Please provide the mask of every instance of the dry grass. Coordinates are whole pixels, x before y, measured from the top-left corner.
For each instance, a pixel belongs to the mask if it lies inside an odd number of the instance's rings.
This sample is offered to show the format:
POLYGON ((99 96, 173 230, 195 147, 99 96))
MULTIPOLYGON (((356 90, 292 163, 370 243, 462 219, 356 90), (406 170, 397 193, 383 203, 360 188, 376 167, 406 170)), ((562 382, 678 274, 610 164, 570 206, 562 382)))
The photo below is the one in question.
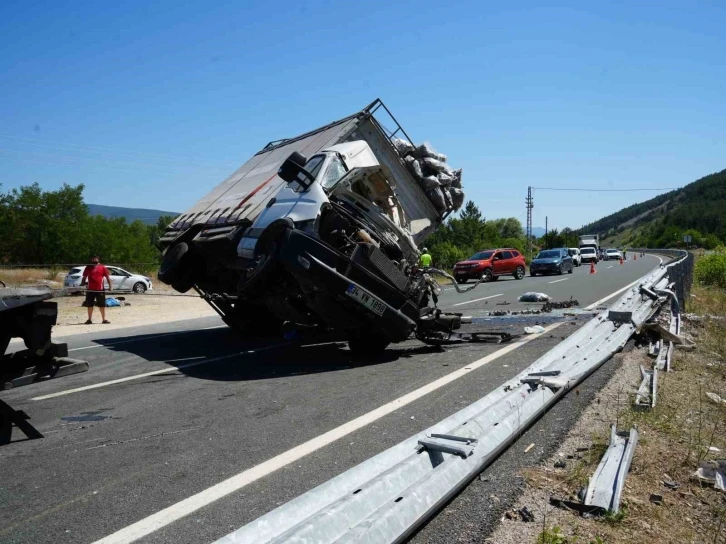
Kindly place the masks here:
POLYGON ((48 282, 62 282, 66 272, 68 272, 64 269, 52 268, 15 268, 11 269, 0 269, 0 280, 7 284, 7 287, 22 287, 31 285, 44 284, 48 282))
MULTIPOLYGON (((726 326, 720 319, 686 321, 683 331, 698 344, 694 351, 675 351, 672 373, 659 373, 658 404, 650 411, 633 410, 632 402, 640 380, 638 370, 639 364, 650 365, 650 360, 643 348, 622 355, 623 365, 582 416, 558 453, 543 466, 523 472, 529 486, 515 508, 526 506, 535 513, 536 524, 505 520, 490 542, 627 543, 644 541, 665 542, 726 543, 726 494, 695 481, 693 474, 701 460, 726 457, 726 406, 715 404, 704 394, 711 391, 726 398, 726 359, 723 355, 726 326), (620 431, 637 424, 640 438, 623 495, 622 513, 600 519, 585 519, 570 511, 557 509, 549 505, 549 496, 577 501, 577 490, 586 484, 601 459, 609 437, 609 425, 616 422, 620 431), (650 502, 650 494, 662 495, 664 499, 662 506, 650 502), (555 460, 566 459, 567 465, 565 469, 552 469, 555 460), (669 489, 663 483, 667 479, 680 483, 678 490, 669 489), (709 452, 709 446, 720 449, 721 453, 709 452)), ((695 287, 689 311, 726 317, 726 294, 695 287)))
MULTIPOLYGON (((55 288, 61 288, 64 278, 68 271, 68 268, 54 268, 0 268, 0 281, 2 281, 10 288, 25 287, 37 285, 46 285, 55 288)), ((167 286, 158 280, 157 271, 152 272, 144 275, 151 278, 155 291, 172 291, 171 287, 167 286)))

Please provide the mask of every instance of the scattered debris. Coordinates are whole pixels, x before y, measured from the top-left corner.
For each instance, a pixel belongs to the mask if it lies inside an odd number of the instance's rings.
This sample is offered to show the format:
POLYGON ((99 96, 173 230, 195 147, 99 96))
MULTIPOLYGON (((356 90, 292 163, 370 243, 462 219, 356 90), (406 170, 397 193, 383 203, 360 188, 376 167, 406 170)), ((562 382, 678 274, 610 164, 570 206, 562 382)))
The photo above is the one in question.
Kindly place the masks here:
POLYGON ((566 462, 563 460, 559 460, 554 463, 554 467, 557 468, 566 468, 566 462))
POLYGON ((720 396, 715 393, 711 392, 706 392, 705 394, 709 399, 718 404, 726 404, 726 399, 721 398, 720 396))
POLYGON ((662 505, 664 501, 663 496, 658 494, 650 494, 650 495, 649 499, 651 503, 659 505, 662 505))
POLYGON ((542 312, 548 313, 555 309, 564 309, 571 308, 575 306, 579 306, 579 301, 572 299, 568 301, 556 302, 551 302, 549 301, 544 304, 542 308, 542 312))
POLYGON ((716 453, 720 453, 721 451, 720 449, 714 446, 709 446, 708 451, 711 452, 716 453))
POLYGON ((665 475, 666 477, 663 481, 663 485, 668 488, 674 490, 678 490, 681 486, 680 484, 674 481, 665 475))
POLYGON ((524 451, 524 453, 528 453, 533 447, 534 449, 535 444, 533 443, 531 443, 524 451))
POLYGON ((518 510, 518 512, 524 522, 532 522, 536 521, 534 515, 529 510, 526 506, 518 510))
POLYGON ((536 326, 529 327, 525 327, 524 329, 527 334, 540 334, 545 332, 545 328, 539 325, 534 325, 536 326))
POLYGON ((609 511, 615 513, 619 511, 622 492, 638 440, 637 428, 633 427, 629 432, 617 433, 616 426, 612 425, 609 445, 586 490, 584 504, 599 507, 603 513, 609 511))
POLYGON ((520 296, 518 300, 521 302, 547 302, 551 299, 549 296, 543 293, 533 292, 527 292, 520 296))
POLYGON ((498 303, 495 305, 502 306, 504 306, 512 304, 506 301, 503 301, 498 303))
POLYGON ((693 476, 699 481, 706 484, 712 485, 717 489, 721 491, 726 491, 726 460, 716 460, 712 461, 702 461, 693 476))

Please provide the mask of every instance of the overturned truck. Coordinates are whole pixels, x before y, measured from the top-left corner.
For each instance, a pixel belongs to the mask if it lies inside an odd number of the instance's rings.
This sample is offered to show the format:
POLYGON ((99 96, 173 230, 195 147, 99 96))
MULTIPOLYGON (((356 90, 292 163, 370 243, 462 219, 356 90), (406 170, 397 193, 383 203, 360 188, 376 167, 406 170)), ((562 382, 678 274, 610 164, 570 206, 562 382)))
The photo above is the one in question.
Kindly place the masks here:
POLYGON ((223 183, 169 225, 158 246, 164 253, 158 278, 182 293, 195 288, 222 317, 227 324, 249 335, 277 333, 290 336, 309 329, 335 330, 346 334, 352 351, 373 354, 414 334, 423 341, 460 327, 460 315, 442 313, 434 307, 439 288, 429 271, 419 268, 420 245, 464 199, 460 171, 449 168, 445 157, 426 144, 415 146, 384 104, 379 99, 358 113, 296 137, 269 143, 223 183), (394 130, 390 130, 379 120, 382 115, 394 130))

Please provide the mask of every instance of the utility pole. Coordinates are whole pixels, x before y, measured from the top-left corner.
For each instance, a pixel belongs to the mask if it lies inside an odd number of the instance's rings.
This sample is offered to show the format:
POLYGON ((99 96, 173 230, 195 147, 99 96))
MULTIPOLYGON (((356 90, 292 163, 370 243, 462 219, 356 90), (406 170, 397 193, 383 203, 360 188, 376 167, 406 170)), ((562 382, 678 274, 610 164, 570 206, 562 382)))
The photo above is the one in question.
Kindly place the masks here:
POLYGON ((532 188, 530 185, 528 188, 528 193, 526 201, 527 217, 526 233, 528 248, 528 256, 531 261, 532 255, 532 215, 533 203, 532 188))
POLYGON ((549 249, 549 245, 548 228, 548 216, 546 216, 545 221, 546 224, 545 229, 545 242, 546 248, 544 249, 549 249))

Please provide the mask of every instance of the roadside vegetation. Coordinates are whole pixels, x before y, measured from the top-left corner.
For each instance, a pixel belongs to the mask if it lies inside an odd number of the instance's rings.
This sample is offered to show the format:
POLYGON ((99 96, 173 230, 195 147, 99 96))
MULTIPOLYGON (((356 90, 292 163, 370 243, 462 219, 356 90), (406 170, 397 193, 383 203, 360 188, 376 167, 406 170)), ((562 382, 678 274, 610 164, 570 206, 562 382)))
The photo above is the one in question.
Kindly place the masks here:
POLYGON ((619 247, 623 246, 658 248, 685 247, 684 236, 691 235, 690 247, 700 247, 709 250, 726 243, 726 225, 723 211, 726 206, 726 170, 706 176, 680 189, 663 194, 644 202, 632 205, 583 227, 578 232, 585 234, 599 233, 604 245, 619 247))
MULTIPOLYGON (((148 263, 148 270, 140 270, 136 267, 135 272, 150 272, 159 261, 160 255, 154 244, 172 217, 161 217, 156 225, 149 226, 139 221, 128 223, 124 218, 108 219, 102 216, 90 214, 83 198, 84 185, 73 187, 65 184, 57 191, 43 191, 37 183, 0 194, 0 265, 35 265, 80 264, 88 262, 90 254, 99 254, 104 262, 121 265, 125 263, 148 263)), ((44 273, 53 275, 53 269, 44 273)))
MULTIPOLYGON (((507 248, 516 249, 527 257, 527 240, 521 222, 513 217, 487 220, 473 201, 468 201, 458 217, 449 219, 440 229, 426 240, 426 244, 434 260, 434 264, 440 268, 451 269, 455 263, 467 259, 475 253, 484 249, 507 248)), ((563 229, 560 233, 556 228, 541 238, 533 240, 533 250, 535 254, 540 248, 569 247, 577 247, 578 238, 571 229, 563 229)))
POLYGON ((527 506, 536 517, 532 523, 506 519, 493 536, 495 542, 525 542, 541 544, 661 542, 726 543, 726 494, 694 477, 700 463, 726 459, 726 399, 726 380, 726 288, 726 269, 723 265, 723 250, 712 255, 697 259, 695 281, 686 304, 681 334, 695 344, 693 349, 675 349, 672 372, 659 372, 657 405, 651 410, 635 409, 633 402, 640 380, 639 365, 649 366, 652 360, 647 353, 647 340, 640 337, 634 350, 615 355, 621 366, 584 412, 556 453, 539 467, 522 470, 528 486, 512 511, 527 506), (579 502, 578 491, 587 484, 601 459, 609 441, 609 427, 613 422, 621 432, 637 425, 639 440, 623 493, 620 512, 608 514, 601 518, 584 518, 572 511, 555 507, 549 501, 550 497, 579 502))

